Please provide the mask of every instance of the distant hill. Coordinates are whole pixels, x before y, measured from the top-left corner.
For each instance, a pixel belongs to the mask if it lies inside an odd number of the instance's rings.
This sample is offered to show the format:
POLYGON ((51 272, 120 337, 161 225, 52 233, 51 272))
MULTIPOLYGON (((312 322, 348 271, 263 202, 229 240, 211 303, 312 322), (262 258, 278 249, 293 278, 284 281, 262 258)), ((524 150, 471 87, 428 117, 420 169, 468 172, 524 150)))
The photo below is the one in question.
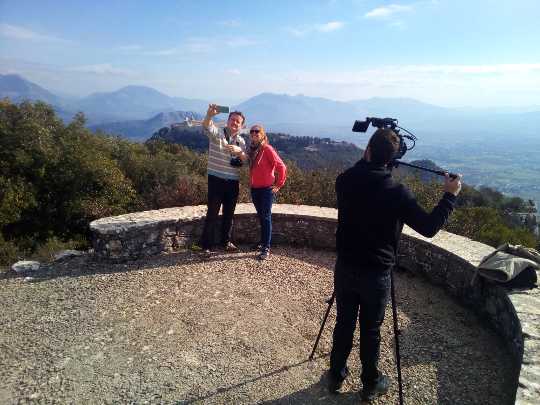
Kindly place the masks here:
POLYGON ((90 126, 90 129, 94 131, 99 130, 111 134, 120 135, 135 141, 145 141, 155 132, 160 128, 167 127, 175 123, 179 123, 184 122, 186 118, 198 120, 204 118, 200 114, 188 111, 175 111, 177 112, 160 113, 147 120, 136 120, 117 122, 107 123, 90 126))
POLYGON ((1 75, 0 73, 0 98, 8 98, 14 102, 20 102, 26 100, 35 101, 40 100, 52 105, 57 106, 62 104, 62 99, 45 89, 15 74, 1 75))
POLYGON ((36 101, 40 100, 52 105, 63 120, 70 121, 77 111, 83 112, 87 119, 88 125, 94 125, 106 122, 115 122, 131 120, 146 120, 161 112, 182 111, 193 111, 199 113, 205 113, 209 102, 204 100, 178 97, 171 97, 149 87, 139 86, 128 86, 112 92, 95 93, 83 98, 67 97, 61 97, 28 80, 16 74, 0 75, 0 98, 7 98, 16 103, 26 100, 36 101))
POLYGON ((260 122, 266 125, 285 123, 291 124, 300 123, 321 123, 326 125, 339 123, 350 122, 366 113, 355 106, 348 103, 321 98, 304 96, 302 95, 292 96, 284 94, 263 93, 249 99, 234 108, 244 112, 249 123, 260 122))
POLYGON ((80 100, 76 103, 76 107, 80 110, 86 113, 91 114, 107 113, 118 117, 136 119, 145 119, 160 112, 166 112, 179 110, 184 111, 195 111, 200 113, 205 111, 208 105, 207 101, 175 97, 170 97, 156 90, 149 87, 139 86, 127 86, 114 92, 102 93, 94 93, 80 100))
POLYGON ((459 112, 450 109, 433 105, 408 98, 383 98, 375 97, 369 99, 348 101, 349 103, 366 112, 370 116, 395 118, 405 125, 407 121, 417 122, 431 120, 440 116, 455 115, 459 112))

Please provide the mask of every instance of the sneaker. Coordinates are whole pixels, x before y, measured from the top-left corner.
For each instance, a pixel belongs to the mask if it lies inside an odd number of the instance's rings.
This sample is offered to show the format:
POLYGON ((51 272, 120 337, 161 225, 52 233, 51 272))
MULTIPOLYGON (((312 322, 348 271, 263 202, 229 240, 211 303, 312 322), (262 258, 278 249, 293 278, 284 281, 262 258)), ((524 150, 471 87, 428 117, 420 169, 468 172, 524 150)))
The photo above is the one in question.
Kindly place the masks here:
POLYGON ((383 395, 388 391, 389 387, 389 379, 386 375, 381 374, 378 379, 377 383, 372 386, 368 386, 363 388, 361 397, 363 401, 367 401, 368 402, 378 397, 379 396, 383 395))
POLYGON ((267 259, 269 255, 269 249, 262 249, 257 257, 257 258, 259 261, 263 261, 267 259))
POLYGON ((195 252, 199 252, 203 251, 203 248, 199 245, 194 243, 194 244, 191 245, 191 250, 195 252))
POLYGON ((203 250, 202 249, 201 253, 204 257, 208 257, 212 256, 213 252, 211 249, 208 248, 203 250))
POLYGON ((262 244, 261 243, 257 243, 255 244, 254 244, 250 246, 250 250, 257 251, 261 251, 262 247, 262 244))
POLYGON ((328 370, 328 391, 333 394, 337 394, 339 390, 342 386, 345 380, 348 376, 349 375, 349 371, 347 367, 344 367, 340 372, 340 374, 337 378, 332 370, 328 370))
POLYGON ((237 252, 239 251, 238 247, 231 242, 230 241, 223 245, 223 250, 227 252, 237 252))

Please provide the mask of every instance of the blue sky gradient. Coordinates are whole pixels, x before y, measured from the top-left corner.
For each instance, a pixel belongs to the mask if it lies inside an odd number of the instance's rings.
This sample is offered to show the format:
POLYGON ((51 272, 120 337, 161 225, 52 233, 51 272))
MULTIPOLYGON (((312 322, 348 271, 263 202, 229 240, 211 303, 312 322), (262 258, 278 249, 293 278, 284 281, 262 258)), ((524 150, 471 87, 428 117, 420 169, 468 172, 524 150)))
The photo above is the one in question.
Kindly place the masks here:
POLYGON ((100 1, 50 1, 0 0, 0 73, 16 73, 52 91, 80 96, 99 91, 112 91, 129 84, 151 86, 171 96, 238 102, 262 92, 300 94, 342 100, 362 99, 372 97, 408 97, 444 106, 540 106, 540 0, 477 0, 373 1, 368 0, 300 1, 140 1, 122 0, 100 1))

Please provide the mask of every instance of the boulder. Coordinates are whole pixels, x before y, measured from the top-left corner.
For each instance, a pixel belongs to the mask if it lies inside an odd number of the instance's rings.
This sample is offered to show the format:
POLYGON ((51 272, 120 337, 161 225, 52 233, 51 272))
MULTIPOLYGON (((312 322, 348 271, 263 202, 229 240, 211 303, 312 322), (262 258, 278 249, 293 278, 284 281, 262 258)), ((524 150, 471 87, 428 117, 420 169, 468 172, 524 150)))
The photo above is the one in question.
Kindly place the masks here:
POLYGON ((85 254, 86 253, 81 251, 75 250, 64 250, 59 252, 54 255, 54 261, 59 261, 67 259, 73 257, 81 256, 85 254))
POLYGON ((36 261, 18 261, 11 266, 11 270, 19 274, 38 271, 40 267, 40 263, 36 261))

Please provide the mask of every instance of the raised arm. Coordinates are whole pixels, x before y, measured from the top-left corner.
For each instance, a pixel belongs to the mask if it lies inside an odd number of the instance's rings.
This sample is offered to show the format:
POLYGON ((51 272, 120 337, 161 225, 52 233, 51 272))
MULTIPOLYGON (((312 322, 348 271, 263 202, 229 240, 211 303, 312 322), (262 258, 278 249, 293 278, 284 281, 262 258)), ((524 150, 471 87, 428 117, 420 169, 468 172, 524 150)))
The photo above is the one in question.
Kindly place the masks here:
POLYGON ((212 120, 213 117, 219 113, 216 104, 209 104, 207 112, 205 117, 202 123, 202 125, 205 130, 204 132, 208 135, 215 137, 217 136, 218 132, 217 128, 214 124, 212 120))
POLYGON ((405 204, 403 205, 404 211, 404 222, 416 231, 427 237, 433 237, 445 224, 454 207, 455 200, 461 189, 461 176, 451 180, 447 174, 445 175, 444 195, 439 202, 430 213, 426 212, 423 208, 419 206, 412 194, 407 189, 407 196, 405 204))

